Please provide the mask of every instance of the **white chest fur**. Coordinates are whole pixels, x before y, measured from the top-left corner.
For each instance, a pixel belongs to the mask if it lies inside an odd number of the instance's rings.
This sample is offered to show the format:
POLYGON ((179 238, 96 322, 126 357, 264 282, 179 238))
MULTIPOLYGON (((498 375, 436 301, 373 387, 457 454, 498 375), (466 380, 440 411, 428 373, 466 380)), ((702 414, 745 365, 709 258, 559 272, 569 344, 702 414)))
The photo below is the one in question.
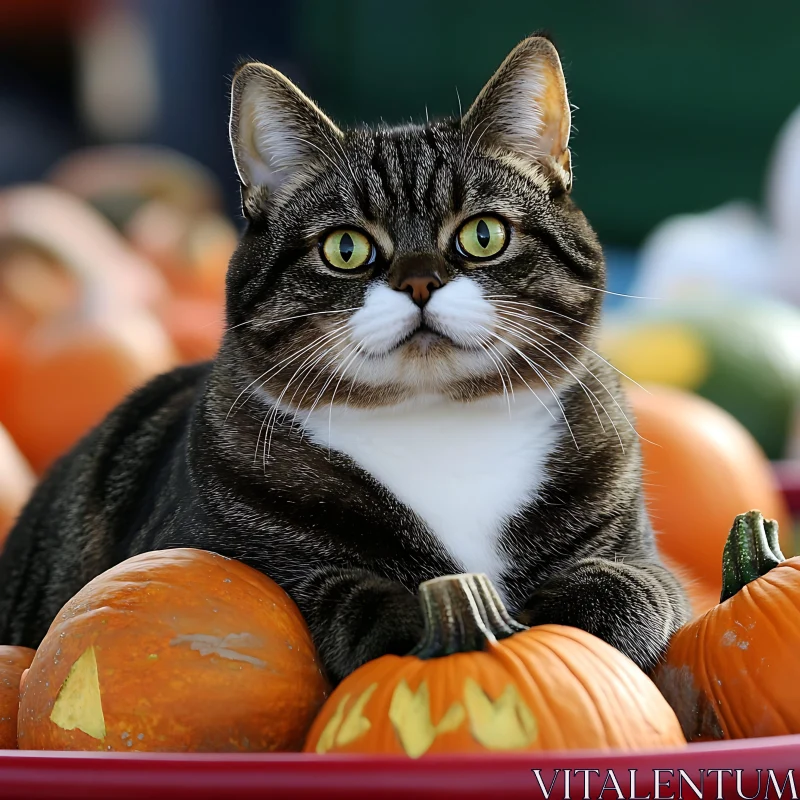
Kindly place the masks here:
POLYGON ((558 426, 547 409, 532 394, 519 392, 509 414, 508 406, 502 398, 467 404, 436 398, 396 407, 369 411, 335 408, 329 418, 329 408, 314 411, 309 419, 302 411, 297 416, 311 439, 320 445, 343 452, 378 480, 425 522, 446 550, 465 571, 483 572, 498 582, 507 563, 497 543, 505 522, 534 498, 545 477, 544 464, 558 434, 558 426))

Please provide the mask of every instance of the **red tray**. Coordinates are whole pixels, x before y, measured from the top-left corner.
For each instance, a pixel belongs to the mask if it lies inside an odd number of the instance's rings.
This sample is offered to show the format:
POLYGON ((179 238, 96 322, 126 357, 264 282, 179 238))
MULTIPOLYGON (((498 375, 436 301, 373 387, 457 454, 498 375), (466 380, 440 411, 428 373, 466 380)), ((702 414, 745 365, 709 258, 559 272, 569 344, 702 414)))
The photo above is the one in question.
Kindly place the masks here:
POLYGON ((473 757, 433 757, 414 761, 394 757, 310 756, 296 754, 252 755, 104 754, 0 751, 0 798, 4 800, 54 798, 61 800, 150 800, 284 798, 335 798, 339 800, 363 800, 405 798, 440 800, 447 798, 502 798, 506 800, 547 798, 551 800, 620 797, 612 781, 617 781, 622 796, 628 798, 749 798, 779 797, 773 778, 785 799, 800 796, 800 735, 694 745, 685 749, 631 754, 594 751, 473 757), (565 770, 570 772, 570 792, 565 791, 565 770), (589 781, 587 794, 583 785, 586 776, 589 781))

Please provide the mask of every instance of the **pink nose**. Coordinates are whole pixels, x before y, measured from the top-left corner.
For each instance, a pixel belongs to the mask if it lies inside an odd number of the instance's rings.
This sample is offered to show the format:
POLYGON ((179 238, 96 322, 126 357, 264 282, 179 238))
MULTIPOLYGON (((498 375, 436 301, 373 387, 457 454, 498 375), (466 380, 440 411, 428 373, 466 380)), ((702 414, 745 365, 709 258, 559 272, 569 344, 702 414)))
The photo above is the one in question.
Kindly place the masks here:
POLYGON ((428 275, 408 277, 401 282, 397 288, 401 291, 408 292, 415 303, 421 307, 425 305, 434 291, 442 286, 441 282, 435 275, 428 275))

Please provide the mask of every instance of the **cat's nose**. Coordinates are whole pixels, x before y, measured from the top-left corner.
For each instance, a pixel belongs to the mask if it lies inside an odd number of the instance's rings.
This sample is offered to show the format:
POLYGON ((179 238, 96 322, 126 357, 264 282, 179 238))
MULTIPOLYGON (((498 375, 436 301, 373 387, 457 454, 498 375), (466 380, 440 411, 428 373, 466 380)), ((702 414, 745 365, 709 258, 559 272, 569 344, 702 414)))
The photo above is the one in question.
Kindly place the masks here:
POLYGON ((428 301, 434 291, 442 286, 442 282, 439 277, 433 274, 410 276, 400 282, 398 288, 399 291, 407 292, 418 306, 423 307, 428 301))
POLYGON ((389 285, 397 291, 407 293, 416 305, 422 308, 430 299, 434 291, 445 285, 448 281, 447 264, 439 254, 412 252, 399 254, 390 268, 388 275, 389 285))

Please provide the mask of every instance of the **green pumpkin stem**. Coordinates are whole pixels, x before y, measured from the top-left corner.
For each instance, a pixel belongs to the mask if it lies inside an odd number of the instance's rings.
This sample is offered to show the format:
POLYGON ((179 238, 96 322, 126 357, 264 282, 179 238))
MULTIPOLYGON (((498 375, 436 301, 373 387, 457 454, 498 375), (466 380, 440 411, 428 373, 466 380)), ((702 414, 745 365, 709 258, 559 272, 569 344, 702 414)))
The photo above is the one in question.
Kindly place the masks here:
POLYGON ((527 629, 510 616, 493 585, 484 574, 464 574, 441 577, 422 583, 419 588, 419 597, 422 608, 425 628, 422 639, 411 654, 423 659, 435 658, 462 652, 470 652, 484 650, 487 643, 506 638, 527 629))
POLYGON ((723 551, 723 585, 720 602, 727 600, 752 581, 764 575, 783 561, 784 557, 780 549, 778 534, 778 526, 776 520, 765 520, 760 511, 753 510, 745 514, 738 515, 735 519, 723 551))

